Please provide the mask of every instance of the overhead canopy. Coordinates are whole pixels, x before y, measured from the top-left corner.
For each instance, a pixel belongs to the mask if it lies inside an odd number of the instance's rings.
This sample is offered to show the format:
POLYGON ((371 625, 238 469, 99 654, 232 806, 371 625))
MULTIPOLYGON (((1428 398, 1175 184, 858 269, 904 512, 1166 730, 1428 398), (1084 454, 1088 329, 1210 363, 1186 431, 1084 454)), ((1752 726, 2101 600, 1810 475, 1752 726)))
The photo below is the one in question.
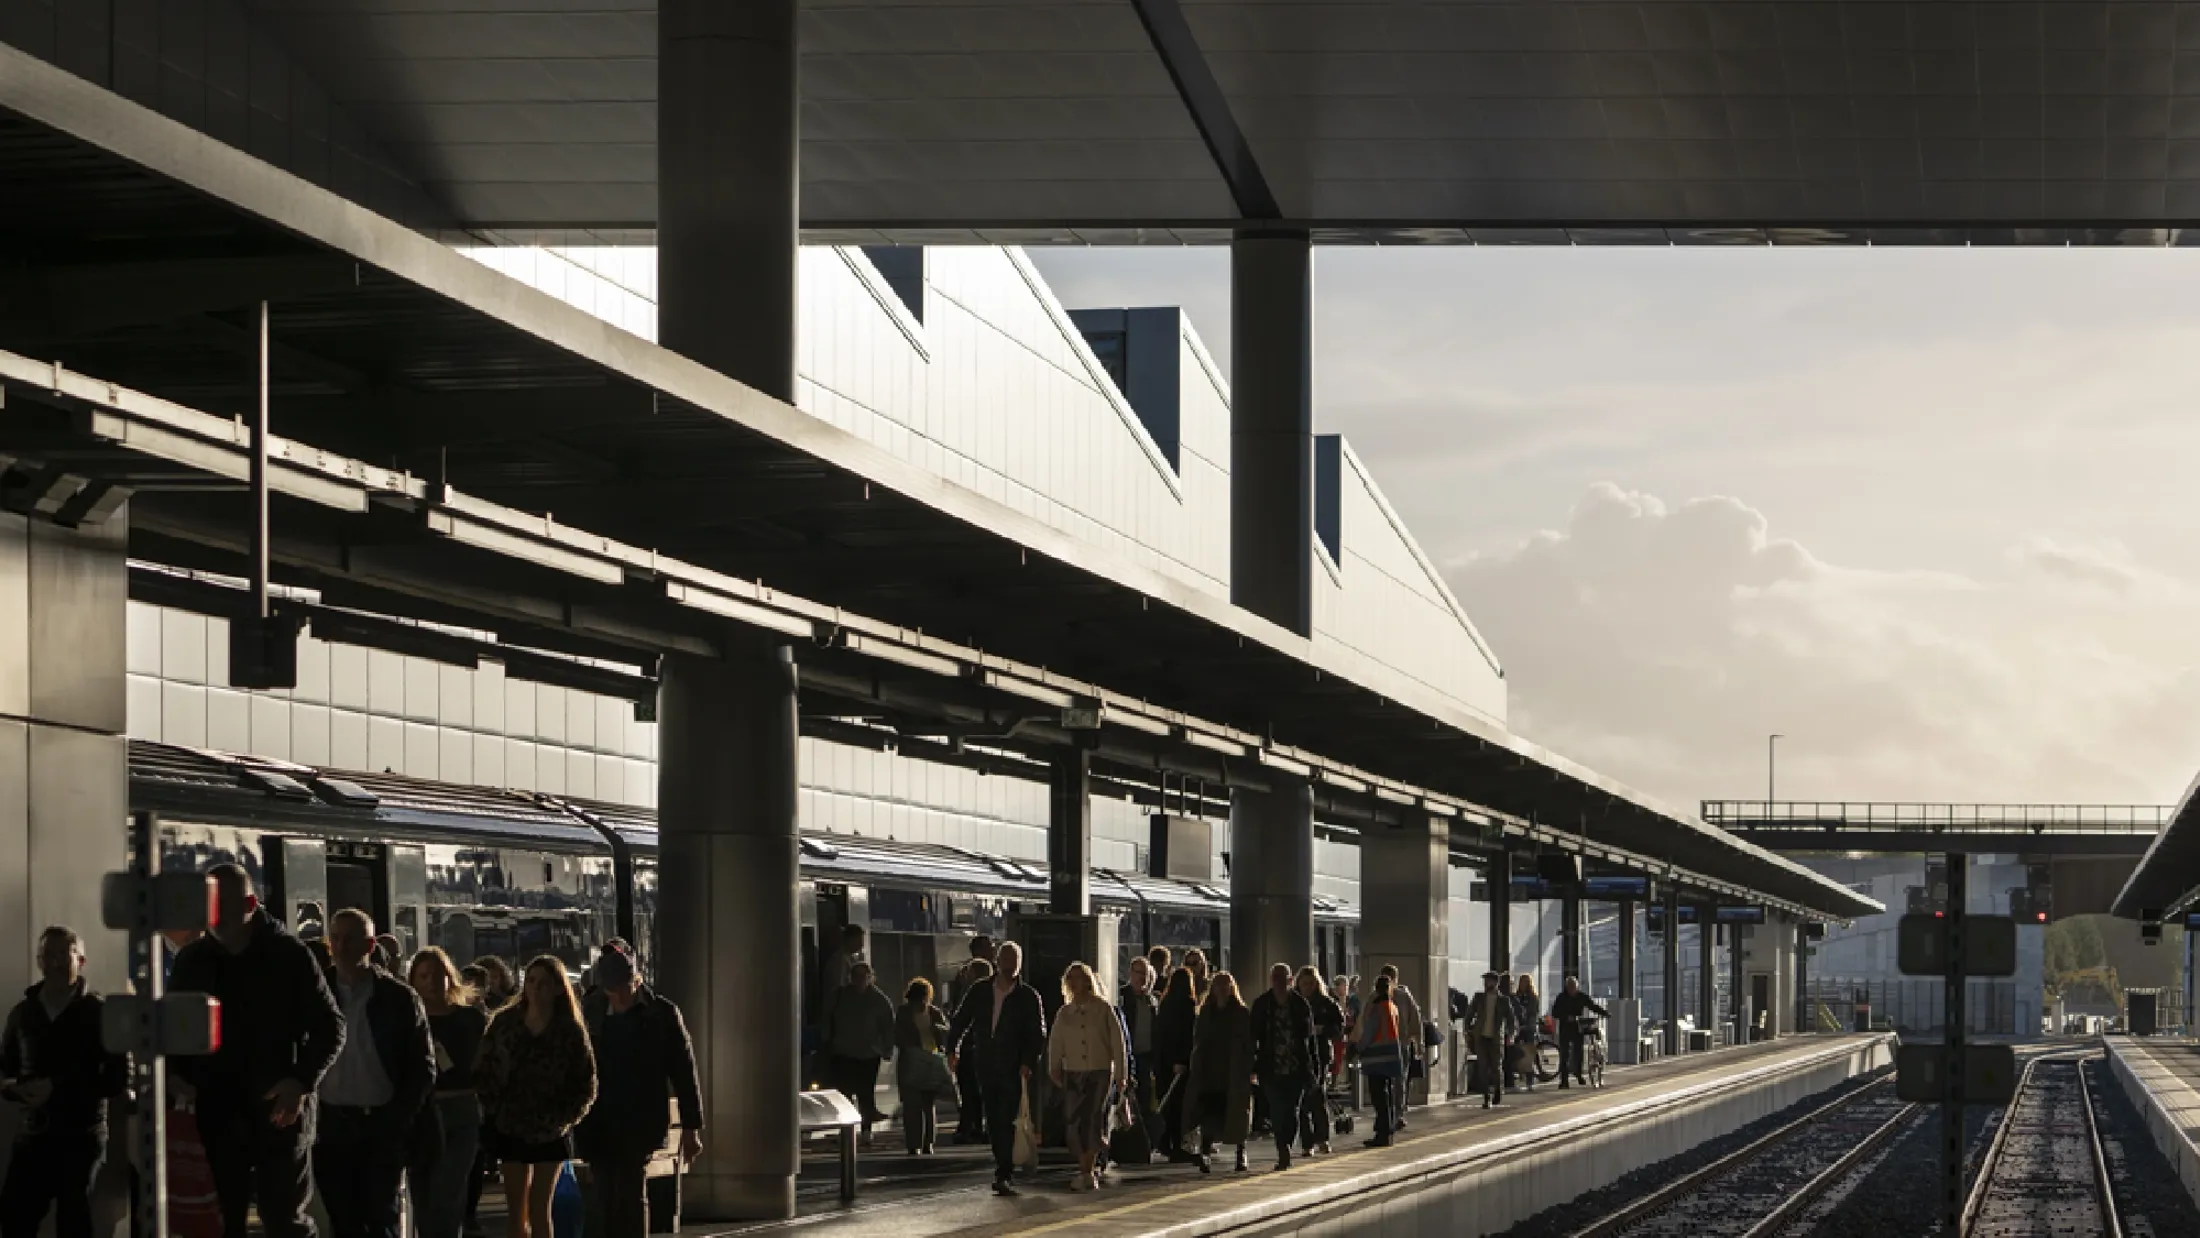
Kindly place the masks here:
MULTIPOLYGON (((1342 240, 1554 243, 1784 241, 2165 243, 2200 215, 2198 12, 2188 5, 2008 0, 1985 3, 1444 2, 1440 0, 1040 0, 979 4, 803 0, 799 21, 803 222, 819 239, 1163 241, 1221 239, 1244 220, 1285 220, 1342 240)), ((7 37, 191 123, 289 160, 286 166, 464 226, 648 228, 656 218, 657 0, 428 5, 380 0, 241 0, 242 24, 180 22, 162 6, 118 6, 106 55, 66 22, 67 7, 26 4, 7 37)))
POLYGON ((2195 776, 2111 906, 2112 915, 2137 920, 2150 913, 2165 914, 2186 904, 2200 888, 2200 804, 2195 801, 2200 792, 2200 776, 2195 776))
POLYGON ((275 554, 289 578, 341 606, 491 627, 532 644, 591 652, 709 648, 724 619, 667 603, 671 580, 801 602, 804 633, 864 621, 962 650, 930 659, 957 681, 896 704, 874 688, 873 713, 966 706, 977 651, 1076 681, 1078 692, 1179 711, 1247 738, 1244 752, 1276 745, 1688 868, 1842 919, 1877 904, 1546 751, 1403 678, 1332 664, 1319 647, 1203 591, 1079 540, 494 272, 432 241, 80 81, 0 48, 0 262, 10 283, 0 301, 0 345, 19 355, 0 447, 49 477, 99 472, 132 488, 132 552, 165 563, 236 572, 245 509, 203 474, 236 469, 240 442, 226 419, 251 401, 249 307, 271 303, 276 430, 290 445, 282 474, 312 477, 277 514, 275 554), (16 404, 44 399, 67 387, 58 410, 123 413, 104 439, 77 416, 42 419, 16 404), (188 427, 191 446, 111 435, 139 422, 188 427), (138 391, 182 407, 150 409, 138 391))

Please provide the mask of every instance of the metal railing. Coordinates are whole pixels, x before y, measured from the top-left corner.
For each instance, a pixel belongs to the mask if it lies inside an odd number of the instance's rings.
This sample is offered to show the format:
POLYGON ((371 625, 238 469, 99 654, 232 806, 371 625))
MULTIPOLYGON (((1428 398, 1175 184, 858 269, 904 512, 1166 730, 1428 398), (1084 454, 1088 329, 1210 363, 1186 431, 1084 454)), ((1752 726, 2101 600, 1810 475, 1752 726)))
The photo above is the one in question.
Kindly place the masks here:
POLYGON ((1831 831, 2007 833, 2153 834, 2160 831, 2175 810, 2163 805, 1933 803, 1927 802, 1702 800, 1701 817, 1709 824, 1746 833, 1755 828, 1821 828, 1831 831))

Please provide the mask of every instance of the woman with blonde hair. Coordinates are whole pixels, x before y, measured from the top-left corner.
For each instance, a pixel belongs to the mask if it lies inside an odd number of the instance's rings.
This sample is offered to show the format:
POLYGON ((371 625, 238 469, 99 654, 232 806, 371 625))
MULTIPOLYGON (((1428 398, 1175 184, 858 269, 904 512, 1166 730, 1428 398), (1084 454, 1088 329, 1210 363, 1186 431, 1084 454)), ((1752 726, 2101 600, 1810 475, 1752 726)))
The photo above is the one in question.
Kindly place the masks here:
POLYGON ((1517 1076, 1517 1081, 1531 1093, 1537 1076, 1537 1034, 1541 1012, 1540 998, 1531 973, 1524 971, 1518 975, 1513 1001, 1517 1023, 1516 1044, 1520 1047, 1508 1051, 1508 1062, 1517 1062, 1517 1076))
POLYGON ((931 1001, 935 991, 929 979, 920 976, 911 980, 905 990, 905 1000, 896 1017, 894 1036, 896 1083, 900 1093, 902 1122, 909 1156, 932 1155, 936 1150, 937 1120, 936 1104, 942 1093, 952 1090, 953 1080, 943 1049, 949 1026, 947 1016, 931 1001))
MULTIPOLYGON (((440 1128, 440 1150, 433 1158, 410 1166, 421 1238, 459 1238, 479 1142, 481 1111, 474 1081, 474 1067, 488 1022, 475 994, 444 950, 433 945, 415 953, 408 966, 408 981, 421 1000, 429 1022, 438 1071, 429 1113, 440 1128)), ((415 1143, 434 1147, 424 1139, 415 1143)))
POLYGON ((1064 1101, 1066 1139, 1081 1168, 1071 1181, 1072 1191, 1089 1191, 1099 1186, 1098 1162, 1107 1145, 1109 1097, 1114 1088, 1129 1082, 1129 1064, 1121 1019, 1114 1005, 1098 993, 1095 976, 1089 965, 1077 961, 1065 969, 1062 980, 1063 1005, 1050 1030, 1047 1048, 1047 1074, 1064 1101))
POLYGON ((525 967, 520 995, 489 1022, 475 1070, 475 1082, 485 1111, 486 1141, 501 1166, 508 1208, 510 1238, 549 1238, 551 1201, 562 1166, 573 1157, 571 1132, 595 1103, 597 1078, 594 1056, 564 964, 554 956, 540 955, 525 967))

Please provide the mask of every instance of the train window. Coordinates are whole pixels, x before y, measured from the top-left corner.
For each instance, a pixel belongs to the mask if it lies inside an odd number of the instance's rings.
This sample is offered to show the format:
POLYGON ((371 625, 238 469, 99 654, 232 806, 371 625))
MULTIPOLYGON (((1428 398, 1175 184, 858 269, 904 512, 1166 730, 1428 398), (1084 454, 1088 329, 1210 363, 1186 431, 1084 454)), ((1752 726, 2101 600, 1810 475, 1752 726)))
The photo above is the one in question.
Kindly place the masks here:
POLYGON ((543 883, 547 886, 556 884, 555 870, 553 862, 546 859, 543 864, 543 883))
POLYGON ((873 931, 920 934, 933 933, 931 906, 933 900, 925 892, 888 889, 874 887, 870 893, 868 912, 869 926, 873 931))
POLYGON ((367 863, 335 859, 332 855, 326 867, 329 906, 338 910, 357 908, 375 917, 378 902, 374 867, 367 863))

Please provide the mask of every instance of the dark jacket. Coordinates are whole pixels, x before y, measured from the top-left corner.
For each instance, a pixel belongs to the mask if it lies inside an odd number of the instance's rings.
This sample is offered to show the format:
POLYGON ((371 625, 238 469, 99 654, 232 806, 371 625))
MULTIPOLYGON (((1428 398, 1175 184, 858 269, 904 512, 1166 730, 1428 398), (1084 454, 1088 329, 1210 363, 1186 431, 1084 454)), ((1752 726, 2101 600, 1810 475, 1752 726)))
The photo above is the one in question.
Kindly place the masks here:
POLYGON ((1187 989, 1164 997, 1158 1006, 1154 1034, 1153 1057, 1157 1071, 1172 1071, 1177 1067, 1188 1066, 1192 1053, 1196 1019, 1198 1007, 1187 989))
POLYGON ((1343 1010, 1335 1000, 1326 993, 1318 993, 1308 1000, 1315 1029, 1315 1050, 1318 1064, 1324 1067, 1332 1058, 1332 1047, 1346 1038, 1346 1018, 1343 1010))
POLYGON ((704 1125, 692 1041, 678 1005, 644 985, 626 1014, 612 1015, 608 996, 599 990, 582 1001, 585 1024, 596 1055, 597 1075, 639 1086, 635 1093, 627 1096, 619 1089, 603 1090, 577 1131, 577 1149, 583 1158, 645 1158, 666 1144, 670 1129, 669 1097, 677 1103, 681 1129, 700 1132, 704 1125), (608 1037, 605 1024, 612 1019, 636 1019, 631 1036, 608 1037), (628 1056, 616 1064, 606 1059, 614 1047, 628 1056))
POLYGON ((1564 1037, 1574 1037, 1580 1035, 1579 1026, 1573 1021, 1583 1014, 1607 1015, 1606 1009, 1597 1004, 1584 992, 1567 993, 1562 991, 1552 1001, 1550 1012, 1557 1022, 1559 1036, 1564 1037))
MULTIPOLYGON (((1137 1020, 1142 1016, 1148 1021, 1149 1039, 1157 1036, 1158 996, 1150 989, 1144 994, 1139 994, 1129 984, 1119 987, 1117 1007, 1123 1019, 1126 1032, 1126 1044, 1132 1054, 1136 1055, 1135 1038, 1137 1020)), ((1149 1053, 1154 1051, 1150 1042, 1149 1053)))
MULTIPOLYGON (((371 968, 372 993, 368 1000, 367 1023, 380 1064, 391 1085, 391 1099, 376 1115, 386 1137, 432 1138, 440 1142, 440 1124, 428 1116, 427 1103, 433 1091, 437 1075, 434 1043, 423 1005, 413 989, 377 965, 371 968)), ((333 996, 339 993, 337 973, 330 969, 323 977, 333 996)), ((357 1035, 360 1029, 347 1027, 347 1037, 357 1035)))
POLYGON ((524 1002, 514 1002, 491 1019, 475 1069, 476 1088, 484 1110, 484 1123, 521 1142, 540 1143, 557 1139, 573 1129, 589 1113, 597 1096, 597 1076, 591 1044, 585 1026, 553 1020, 539 1036, 526 1027, 524 1002))
POLYGON ((108 1099, 123 1093, 128 1083, 127 1058, 104 1050, 101 1029, 103 998, 80 979, 70 1000, 58 1017, 49 1017, 40 997, 41 985, 33 985, 7 1017, 4 1034, 0 1034, 0 1077, 9 1080, 46 1079, 53 1090, 44 1104, 27 1110, 21 1132, 24 1137, 102 1135, 106 1132, 108 1099))
POLYGON ((1538 996, 1520 995, 1516 992, 1511 999, 1514 1009, 1518 1036, 1525 1038, 1533 1038, 1539 1030, 1540 1000, 1538 996))
POLYGON ((1045 1016, 1036 990, 1020 980, 1007 994, 997 1027, 992 1016, 998 984, 990 983, 973 988, 960 1004, 949 1029, 946 1047, 951 1054, 973 1053, 984 1077, 1003 1078, 1018 1075, 1020 1067, 1037 1071, 1045 1053, 1047 1038, 1045 1016))
POLYGON ((487 1025, 488 1012, 479 1003, 451 1006, 445 1015, 429 1016, 430 1031, 441 1051, 438 1057, 439 1067, 435 1086, 437 1091, 470 1091, 475 1087, 473 1073, 487 1025), (441 1065, 446 1058, 449 1066, 441 1065))
POLYGON ((259 1113, 265 1106, 264 1094, 284 1078, 296 1080, 305 1094, 312 1095, 343 1042, 343 1017, 313 953, 262 911, 245 950, 233 954, 211 933, 184 947, 176 956, 169 983, 171 990, 205 992, 222 1002, 222 1044, 211 1057, 169 1057, 169 1067, 198 1090, 200 1111, 259 1113))
POLYGON ((1255 1065, 1253 1023, 1249 1010, 1241 1005, 1221 1006, 1209 1002, 1198 1012, 1186 1086, 1195 1110, 1203 1096, 1217 1093, 1224 1097, 1225 1129, 1221 1134, 1222 1143, 1243 1144, 1250 1126, 1252 1103, 1252 1076, 1255 1065))
POLYGON ((1250 1015, 1254 1070, 1263 1077, 1305 1077, 1314 1074, 1312 1043, 1315 1032, 1311 1004, 1295 990, 1288 991, 1282 1000, 1287 1030, 1283 1044, 1276 1043, 1276 1009, 1279 1003, 1272 990, 1265 990, 1251 1004, 1250 1015), (1279 1058, 1287 1064, 1278 1065, 1279 1058))

